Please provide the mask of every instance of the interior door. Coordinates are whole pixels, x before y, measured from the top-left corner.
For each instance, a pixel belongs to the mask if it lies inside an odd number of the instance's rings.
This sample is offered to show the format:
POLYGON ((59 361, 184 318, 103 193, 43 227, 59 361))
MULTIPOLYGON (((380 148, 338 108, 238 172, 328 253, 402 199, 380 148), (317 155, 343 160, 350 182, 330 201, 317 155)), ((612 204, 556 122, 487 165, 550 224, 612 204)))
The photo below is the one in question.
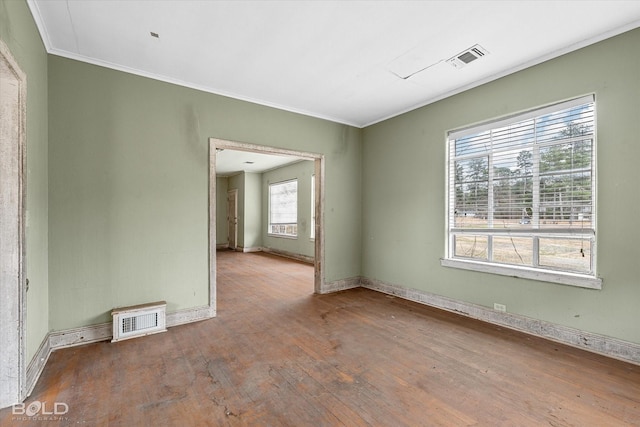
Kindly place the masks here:
POLYGON ((238 214, 238 210, 237 199, 238 189, 228 190, 227 201, 228 204, 227 209, 228 233, 228 245, 230 249, 237 249, 237 236, 238 214))

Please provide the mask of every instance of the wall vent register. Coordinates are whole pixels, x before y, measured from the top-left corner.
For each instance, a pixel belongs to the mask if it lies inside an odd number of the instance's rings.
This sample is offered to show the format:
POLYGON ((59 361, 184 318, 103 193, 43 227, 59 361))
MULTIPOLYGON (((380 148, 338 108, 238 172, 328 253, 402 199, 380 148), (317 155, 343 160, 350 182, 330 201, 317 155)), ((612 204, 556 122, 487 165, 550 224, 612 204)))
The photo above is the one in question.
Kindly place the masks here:
POLYGON ((113 323, 113 337, 112 342, 133 338, 166 331, 166 302, 164 301, 150 303, 113 309, 112 311, 113 323))

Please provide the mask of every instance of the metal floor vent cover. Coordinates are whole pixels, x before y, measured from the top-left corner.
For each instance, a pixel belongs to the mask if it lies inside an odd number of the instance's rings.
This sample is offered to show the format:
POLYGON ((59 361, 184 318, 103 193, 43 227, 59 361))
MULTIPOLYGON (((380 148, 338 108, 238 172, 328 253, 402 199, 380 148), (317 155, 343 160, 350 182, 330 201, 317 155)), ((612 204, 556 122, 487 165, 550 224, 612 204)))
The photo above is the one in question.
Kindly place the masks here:
POLYGON ((112 342, 115 342, 132 338, 166 331, 166 301, 157 302, 118 308, 112 310, 113 326, 113 337, 112 342))

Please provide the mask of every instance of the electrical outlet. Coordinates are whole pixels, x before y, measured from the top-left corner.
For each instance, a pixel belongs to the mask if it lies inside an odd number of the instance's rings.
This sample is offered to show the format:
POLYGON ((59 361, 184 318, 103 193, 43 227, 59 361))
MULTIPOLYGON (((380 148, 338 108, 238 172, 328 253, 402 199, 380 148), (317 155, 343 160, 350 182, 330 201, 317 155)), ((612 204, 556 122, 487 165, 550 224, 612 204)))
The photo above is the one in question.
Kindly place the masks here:
POLYGON ((494 310, 502 312, 506 312, 506 305, 497 303, 494 303, 494 310))

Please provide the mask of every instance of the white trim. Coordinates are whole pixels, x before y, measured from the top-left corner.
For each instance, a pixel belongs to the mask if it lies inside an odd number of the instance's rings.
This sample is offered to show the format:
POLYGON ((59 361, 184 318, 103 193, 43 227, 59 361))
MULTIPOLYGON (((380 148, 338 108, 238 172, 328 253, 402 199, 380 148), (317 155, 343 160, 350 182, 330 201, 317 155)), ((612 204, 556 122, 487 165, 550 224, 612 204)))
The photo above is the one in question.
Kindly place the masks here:
POLYGON ((311 224, 309 237, 310 241, 314 241, 315 237, 315 174, 312 174, 310 178, 311 184, 311 191, 310 189, 311 197, 311 205, 310 209, 311 217, 311 224))
POLYGON ((9 114, 1 120, 7 124, 5 129, 7 138, 2 141, 0 164, 3 180, 1 189, 6 203, 0 210, 2 252, 0 258, 2 298, 0 300, 0 334, 3 338, 1 344, 4 348, 0 352, 0 409, 21 401, 26 397, 26 338, 27 294, 26 239, 26 194, 27 172, 26 162, 27 128, 27 78, 4 41, 0 40, 0 79, 6 82, 13 81, 15 90, 15 98, 10 94, 7 99, 15 109, 15 114, 9 114))
POLYGON ((535 280, 600 290, 602 287, 602 279, 594 276, 567 272, 546 270, 538 268, 529 268, 513 265, 502 265, 494 263, 459 259, 451 259, 441 258, 441 266, 474 271, 535 280))
POLYGON ((291 259, 311 264, 315 263, 314 262, 314 257, 282 250, 268 247, 263 247, 262 250, 263 252, 291 259))
POLYGON ((315 160, 314 164, 315 186, 315 206, 316 214, 314 248, 314 291, 317 293, 324 293, 326 289, 325 276, 325 232, 324 230, 325 218, 325 159, 323 155, 320 158, 315 160))
POLYGON ((326 284, 321 294, 326 294, 360 287, 362 279, 358 276, 349 278, 342 279, 327 283, 326 284))
POLYGON ((246 247, 238 246, 236 250, 244 253, 248 253, 259 252, 263 250, 263 248, 261 247, 246 247))
POLYGON ((208 306, 203 306, 201 307, 190 308, 167 313, 166 318, 166 326, 171 327, 178 326, 198 321, 205 320, 216 317, 216 312, 214 307, 208 306))
POLYGON ((40 346, 34 355, 27 368, 26 379, 26 393, 24 397, 25 399, 30 396, 46 364, 51 353, 49 335, 47 334, 41 343, 40 346))
POLYGON ((226 203, 227 201, 227 237, 228 247, 233 250, 237 250, 241 247, 238 244, 238 233, 239 223, 238 218, 239 210, 238 205, 239 189, 237 188, 227 189, 226 203), (232 211, 234 216, 232 225, 231 216, 232 211), (231 202, 231 198, 233 198, 233 205, 231 202))
POLYGON ((640 365, 640 344, 633 343, 619 339, 585 331, 517 314, 497 311, 486 307, 433 294, 423 291, 386 283, 375 279, 361 278, 362 287, 452 312, 465 316, 533 335, 609 357, 640 365))
POLYGON ((269 233, 268 231, 267 235, 268 237, 277 238, 281 238, 293 240, 298 240, 298 235, 291 235, 281 234, 277 234, 269 233))
MULTIPOLYGON (((302 160, 318 160, 325 157, 321 154, 280 148, 268 146, 249 143, 227 140, 210 137, 209 141, 215 148, 219 148, 240 151, 257 152, 261 153, 296 157, 302 160)), ((214 149, 212 154, 216 154, 214 149)))
POLYGON ((44 46, 47 53, 51 53, 52 47, 51 38, 46 30, 46 26, 42 17, 39 7, 38 3, 34 0, 27 0, 28 6, 31 12, 31 14, 37 27, 44 46))
MULTIPOLYGON (((217 222, 216 214, 217 205, 215 164, 216 160, 216 149, 210 145, 209 160, 209 177, 208 188, 209 192, 208 209, 209 240, 208 244, 209 256, 209 270, 208 285, 209 296, 208 307, 214 318, 216 315, 217 307, 216 290, 217 258, 216 254, 217 246, 216 226, 217 222)), ((231 242, 227 241, 227 246, 231 242)), ((237 241, 234 243, 237 245, 237 241)))
POLYGON ((105 323, 57 331, 50 332, 48 336, 50 349, 53 351, 63 348, 72 347, 112 339, 112 322, 105 323))

